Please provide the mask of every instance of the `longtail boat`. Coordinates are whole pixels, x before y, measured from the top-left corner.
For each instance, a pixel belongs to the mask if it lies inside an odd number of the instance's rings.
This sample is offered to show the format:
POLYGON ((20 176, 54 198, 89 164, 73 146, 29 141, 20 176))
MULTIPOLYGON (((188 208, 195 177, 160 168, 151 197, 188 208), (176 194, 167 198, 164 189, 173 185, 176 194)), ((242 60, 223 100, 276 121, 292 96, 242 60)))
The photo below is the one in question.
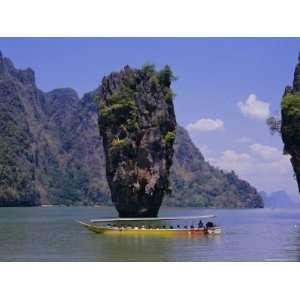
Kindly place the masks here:
POLYGON ((170 236, 187 236, 202 235, 221 234, 221 228, 212 222, 207 222, 205 226, 202 222, 203 219, 208 219, 215 218, 214 214, 205 216, 194 216, 172 217, 148 218, 118 218, 96 219, 90 220, 90 223, 86 223, 79 221, 79 223, 89 230, 96 233, 108 235, 147 235, 170 236), (178 225, 174 226, 170 225, 168 226, 159 224, 164 221, 188 221, 199 220, 197 226, 191 225, 178 225))

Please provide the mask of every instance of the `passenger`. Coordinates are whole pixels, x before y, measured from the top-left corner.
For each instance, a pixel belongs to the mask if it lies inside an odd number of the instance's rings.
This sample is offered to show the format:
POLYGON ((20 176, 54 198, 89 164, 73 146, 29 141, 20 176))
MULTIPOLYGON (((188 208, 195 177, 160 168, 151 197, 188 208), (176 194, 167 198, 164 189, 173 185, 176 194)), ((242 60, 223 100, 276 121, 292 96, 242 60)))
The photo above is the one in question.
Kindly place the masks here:
POLYGON ((170 229, 173 229, 173 226, 170 226, 170 229))
POLYGON ((166 227, 167 226, 163 225, 163 229, 166 229, 166 227))
POLYGON ((211 228, 215 226, 214 225, 213 222, 207 222, 206 225, 207 228, 211 228))
POLYGON ((187 229, 188 228, 186 224, 184 227, 184 229, 187 229))
POLYGON ((194 229, 194 226, 192 225, 189 227, 192 229, 194 229))
POLYGON ((203 227, 203 223, 201 219, 198 224, 198 228, 202 228, 203 227))
POLYGON ((177 225, 177 228, 180 228, 180 225, 177 225))

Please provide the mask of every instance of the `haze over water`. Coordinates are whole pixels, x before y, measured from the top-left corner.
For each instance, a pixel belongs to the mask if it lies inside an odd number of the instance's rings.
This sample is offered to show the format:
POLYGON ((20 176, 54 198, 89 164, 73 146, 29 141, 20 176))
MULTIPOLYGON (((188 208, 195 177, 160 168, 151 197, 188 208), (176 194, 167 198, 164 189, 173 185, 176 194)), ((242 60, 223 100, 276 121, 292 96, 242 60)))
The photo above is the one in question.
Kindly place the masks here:
POLYGON ((114 207, 37 207, 33 208, 0 208, 0 261, 300 261, 300 209, 194 209, 162 208, 159 216, 176 215, 193 215, 214 214, 218 216, 216 222, 221 226, 223 231, 220 236, 199 237, 181 237, 121 236, 106 236, 93 233, 82 227, 76 220, 86 221, 95 218, 117 216, 114 207))

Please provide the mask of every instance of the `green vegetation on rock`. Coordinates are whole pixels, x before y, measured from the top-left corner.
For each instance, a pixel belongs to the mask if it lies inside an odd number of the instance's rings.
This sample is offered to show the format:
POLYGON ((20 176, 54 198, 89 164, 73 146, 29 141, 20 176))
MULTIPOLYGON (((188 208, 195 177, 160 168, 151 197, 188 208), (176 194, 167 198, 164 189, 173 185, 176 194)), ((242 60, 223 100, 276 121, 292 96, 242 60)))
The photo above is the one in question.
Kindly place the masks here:
POLYGON ((112 140, 112 147, 115 148, 119 148, 123 146, 128 145, 129 141, 128 139, 122 139, 116 138, 112 140))
POLYGON ((282 99, 281 105, 282 113, 282 124, 281 131, 284 136, 285 143, 284 152, 292 154, 297 155, 297 149, 293 146, 297 146, 300 141, 300 93, 290 94, 285 95, 282 99))
POLYGON ((300 116, 300 93, 295 93, 297 94, 288 94, 283 97, 281 104, 281 108, 284 110, 286 110, 287 115, 292 118, 300 116))
POLYGON ((295 174, 298 184, 300 190, 300 96, 297 92, 297 94, 290 94, 283 97, 282 102, 282 118, 281 133, 284 144, 284 153, 291 155, 291 161, 295 174))
POLYGON ((176 122, 173 104, 166 96, 173 95, 170 86, 174 77, 171 70, 167 65, 163 70, 157 72, 153 65, 145 65, 140 69, 131 69, 128 65, 119 73, 112 73, 108 76, 103 78, 99 91, 100 104, 99 109, 99 127, 103 142, 106 159, 106 173, 111 192, 112 199, 121 217, 153 217, 157 215, 164 196, 169 186, 169 171, 172 164, 173 152, 173 145, 175 137, 176 122))
MULTIPOLYGON (((26 113, 17 83, 11 82, 6 71, 0 72, 0 206, 12 206, 16 205, 23 206, 31 206, 39 204, 39 196, 36 190, 35 183, 34 155, 33 146, 33 138, 26 119, 26 113)), ((2 58, 0 52, 0 65, 5 63, 2 58)))
POLYGON ((294 75, 293 86, 291 87, 286 87, 282 100, 281 105, 281 130, 280 128, 281 135, 284 145, 284 153, 290 155, 291 159, 290 159, 294 170, 298 185, 299 190, 300 192, 300 55, 299 57, 299 61, 295 69, 294 75))
POLYGON ((175 133, 171 131, 169 131, 165 134, 164 139, 166 142, 174 141, 175 139, 175 133))

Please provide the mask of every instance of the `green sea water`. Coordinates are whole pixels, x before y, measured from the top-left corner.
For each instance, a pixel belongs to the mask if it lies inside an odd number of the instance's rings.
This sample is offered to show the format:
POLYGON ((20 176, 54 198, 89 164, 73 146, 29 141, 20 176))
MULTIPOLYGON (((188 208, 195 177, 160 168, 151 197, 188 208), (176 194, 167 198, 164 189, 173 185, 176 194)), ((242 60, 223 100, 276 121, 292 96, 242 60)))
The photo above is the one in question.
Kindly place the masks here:
POLYGON ((218 216, 216 220, 223 230, 221 236, 193 237, 170 237, 144 236, 106 236, 93 233, 87 230, 75 221, 78 220, 87 221, 91 219, 117 216, 114 207, 37 207, 33 208, 0 208, 0 261, 107 261, 300 261, 300 209, 196 209, 162 208, 159 216, 214 214, 218 216))

